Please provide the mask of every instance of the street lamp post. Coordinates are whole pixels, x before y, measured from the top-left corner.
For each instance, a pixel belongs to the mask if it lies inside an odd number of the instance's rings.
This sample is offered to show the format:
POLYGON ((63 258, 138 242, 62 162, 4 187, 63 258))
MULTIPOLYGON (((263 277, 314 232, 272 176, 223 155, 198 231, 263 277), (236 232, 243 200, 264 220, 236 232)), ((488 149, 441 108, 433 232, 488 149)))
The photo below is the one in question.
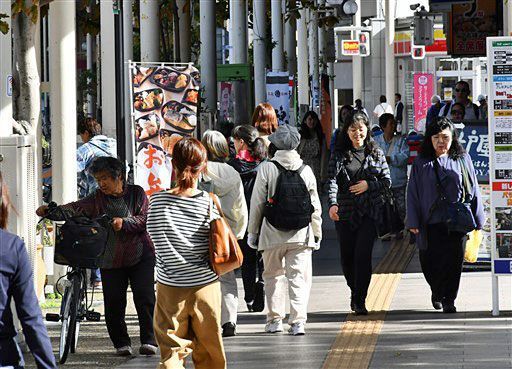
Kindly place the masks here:
POLYGON ((254 39, 253 43, 254 57, 254 74, 255 96, 255 104, 258 105, 258 104, 266 101, 266 78, 265 74, 266 66, 266 49, 265 45, 266 33, 266 5, 265 0, 253 0, 254 22, 254 39))

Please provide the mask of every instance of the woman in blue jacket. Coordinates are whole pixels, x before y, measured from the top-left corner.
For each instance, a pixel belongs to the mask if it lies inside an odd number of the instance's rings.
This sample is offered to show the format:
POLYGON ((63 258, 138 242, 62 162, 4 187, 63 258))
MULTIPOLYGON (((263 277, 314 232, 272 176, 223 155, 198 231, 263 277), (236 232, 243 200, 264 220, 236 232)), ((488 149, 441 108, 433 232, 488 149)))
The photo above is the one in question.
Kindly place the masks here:
POLYGON ((18 237, 5 231, 7 224, 9 210, 11 206, 6 186, 3 182, 0 171, 0 368, 11 368, 18 369, 23 368, 24 364, 23 356, 16 341, 16 334, 11 307, 11 300, 14 299, 18 317, 21 323, 26 342, 34 358, 38 369, 57 369, 50 340, 42 318, 41 310, 34 289, 32 269, 26 248, 22 240, 18 237))
POLYGON ((407 217, 406 226, 416 237, 422 270, 432 292, 431 300, 435 309, 442 309, 446 313, 456 313, 454 302, 457 296, 463 264, 465 234, 448 230, 442 207, 435 206, 439 196, 437 174, 448 202, 458 202, 463 192, 462 170, 461 163, 466 167, 472 183, 471 200, 471 211, 475 219, 477 229, 481 229, 485 221, 482 201, 474 168, 470 157, 464 150, 458 140, 456 131, 452 122, 446 118, 442 118, 428 126, 422 146, 420 155, 414 161, 407 192, 407 217))

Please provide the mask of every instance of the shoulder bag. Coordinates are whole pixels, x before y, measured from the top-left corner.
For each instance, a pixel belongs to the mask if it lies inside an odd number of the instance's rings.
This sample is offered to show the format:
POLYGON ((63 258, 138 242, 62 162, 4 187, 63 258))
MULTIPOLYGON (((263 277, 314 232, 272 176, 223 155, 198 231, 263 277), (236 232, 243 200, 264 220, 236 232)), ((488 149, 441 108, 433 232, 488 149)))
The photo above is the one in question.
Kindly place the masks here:
MULTIPOLYGON (((210 198, 217 208, 221 217, 210 222, 210 234, 209 238, 210 258, 212 267, 216 274, 220 276, 240 267, 243 262, 243 255, 237 240, 227 222, 215 195, 211 193, 209 193, 210 198)), ((210 216, 211 218, 212 207, 210 207, 210 216)))
POLYGON ((466 234, 476 229, 476 223, 471 210, 471 199, 472 185, 468 170, 463 159, 458 159, 461 168, 462 182, 462 192, 461 199, 458 201, 450 202, 447 198, 445 190, 440 180, 439 173, 439 165, 436 159, 434 162, 434 169, 436 177, 438 195, 438 199, 434 205, 440 207, 443 214, 443 221, 447 224, 449 232, 458 232, 466 234))

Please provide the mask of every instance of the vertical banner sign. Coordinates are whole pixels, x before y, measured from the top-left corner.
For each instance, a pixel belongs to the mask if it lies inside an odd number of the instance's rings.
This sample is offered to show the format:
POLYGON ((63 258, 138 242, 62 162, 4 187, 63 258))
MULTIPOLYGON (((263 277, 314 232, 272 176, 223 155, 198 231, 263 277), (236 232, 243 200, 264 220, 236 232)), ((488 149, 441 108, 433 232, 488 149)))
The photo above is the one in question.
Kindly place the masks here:
POLYGON ((512 37, 495 37, 487 39, 487 47, 489 78, 489 112, 490 164, 491 202, 491 221, 493 252, 493 271, 494 275, 503 274, 512 274, 512 92, 510 88, 512 83, 512 37))
POLYGON ((234 115, 233 96, 233 92, 232 83, 228 82, 221 82, 220 87, 221 91, 220 98, 220 105, 219 118, 220 122, 228 122, 233 120, 234 115))
POLYGON ((414 79, 413 77, 414 85, 414 127, 415 131, 425 132, 427 111, 431 105, 431 98, 433 94, 434 88, 434 81, 433 74, 429 73, 414 73, 414 79))
POLYGON ((325 141, 326 146, 331 142, 332 128, 332 109, 330 95, 330 80, 328 75, 322 73, 321 82, 321 86, 322 96, 320 109, 321 113, 321 122, 322 130, 326 138, 325 141))
POLYGON ((198 70, 190 64, 186 65, 136 63, 132 62, 130 66, 131 75, 132 117, 136 153, 135 182, 143 188, 148 196, 171 186, 172 170, 171 161, 173 146, 185 136, 191 136, 195 131, 197 123, 197 108, 199 97, 200 74, 198 70))
POLYGON ((289 76, 288 72, 268 72, 266 76, 266 81, 267 101, 275 110, 278 120, 278 125, 289 124, 290 122, 290 117, 289 113, 290 105, 290 100, 289 96, 290 92, 289 83, 289 76))

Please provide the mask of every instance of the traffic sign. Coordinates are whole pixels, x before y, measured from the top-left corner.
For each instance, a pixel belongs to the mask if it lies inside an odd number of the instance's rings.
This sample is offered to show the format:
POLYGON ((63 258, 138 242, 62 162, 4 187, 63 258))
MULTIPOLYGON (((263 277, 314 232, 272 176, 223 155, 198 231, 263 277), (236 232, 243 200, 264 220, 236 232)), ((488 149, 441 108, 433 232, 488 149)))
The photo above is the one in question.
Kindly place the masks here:
POLYGON ((359 40, 342 40, 342 55, 349 56, 359 56, 360 54, 360 44, 359 40))

